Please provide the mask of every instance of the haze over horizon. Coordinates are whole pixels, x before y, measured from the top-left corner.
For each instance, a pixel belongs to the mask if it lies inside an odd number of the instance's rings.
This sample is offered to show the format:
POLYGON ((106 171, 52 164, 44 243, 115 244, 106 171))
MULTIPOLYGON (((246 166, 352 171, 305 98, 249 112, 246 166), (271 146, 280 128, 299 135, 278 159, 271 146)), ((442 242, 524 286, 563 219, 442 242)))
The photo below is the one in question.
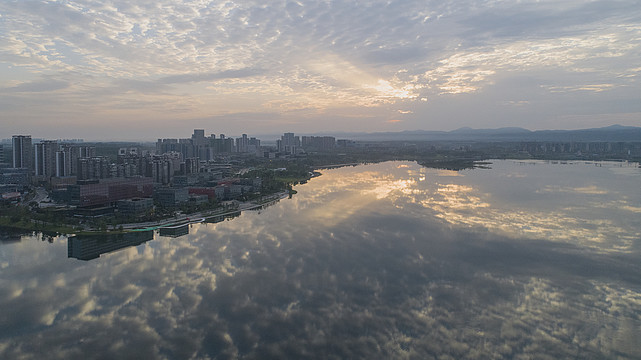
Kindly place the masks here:
POLYGON ((0 139, 15 134, 32 134, 36 137, 137 140, 189 136, 194 127, 218 134, 273 134, 291 131, 299 133, 424 130, 454 130, 462 127, 481 128, 519 127, 529 129, 582 129, 614 125, 641 126, 641 1, 463 1, 450 2, 428 1, 279 1, 266 4, 256 1, 88 1, 1 1, 0 7, 0 139))

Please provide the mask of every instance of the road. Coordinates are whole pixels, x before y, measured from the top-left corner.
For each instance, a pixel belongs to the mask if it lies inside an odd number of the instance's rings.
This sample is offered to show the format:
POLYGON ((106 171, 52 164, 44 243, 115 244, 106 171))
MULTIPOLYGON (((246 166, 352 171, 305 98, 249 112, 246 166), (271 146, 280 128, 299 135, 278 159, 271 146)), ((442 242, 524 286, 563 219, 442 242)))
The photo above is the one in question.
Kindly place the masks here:
POLYGON ((40 206, 43 202, 47 201, 48 203, 49 199, 49 196, 47 191, 42 187, 39 187, 35 188, 35 193, 34 197, 28 202, 36 202, 40 206))
MULTIPOLYGON (((257 204, 249 202, 239 203, 238 208, 231 210, 220 212, 204 212, 194 213, 187 215, 155 221, 139 223, 133 223, 116 225, 116 227, 122 226, 122 228, 130 230, 139 229, 149 230, 180 223, 197 223, 205 221, 206 218, 229 215, 241 211, 250 210, 262 207, 265 204, 257 204)), ((271 198, 268 202, 287 197, 288 193, 285 192, 271 198)))

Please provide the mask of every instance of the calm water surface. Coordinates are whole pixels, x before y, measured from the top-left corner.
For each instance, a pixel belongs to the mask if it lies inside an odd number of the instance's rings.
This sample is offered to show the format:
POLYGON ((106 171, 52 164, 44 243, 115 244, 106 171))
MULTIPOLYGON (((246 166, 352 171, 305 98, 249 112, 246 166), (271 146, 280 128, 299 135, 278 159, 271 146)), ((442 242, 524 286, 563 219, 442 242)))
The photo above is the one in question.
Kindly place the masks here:
POLYGON ((125 238, 106 240, 2 234, 0 249, 0 359, 74 359, 97 358, 173 359, 296 358, 411 358, 641 358, 641 170, 636 164, 493 161, 491 168, 457 172, 428 169, 411 162, 392 162, 322 171, 323 175, 295 188, 299 193, 259 212, 246 212, 233 220, 190 226, 188 235, 162 236, 158 233, 144 233, 125 238), (86 261, 70 257, 90 258, 127 245, 135 245, 86 261))

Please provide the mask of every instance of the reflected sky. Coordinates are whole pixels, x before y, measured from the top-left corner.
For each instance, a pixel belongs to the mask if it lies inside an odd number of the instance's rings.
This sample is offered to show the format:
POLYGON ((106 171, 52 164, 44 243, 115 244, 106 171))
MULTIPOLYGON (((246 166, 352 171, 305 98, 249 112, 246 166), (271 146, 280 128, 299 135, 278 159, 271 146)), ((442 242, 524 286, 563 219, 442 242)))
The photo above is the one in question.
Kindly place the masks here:
POLYGON ((0 312, 0 358, 158 358, 232 359, 237 358, 513 358, 637 358, 641 357, 641 273, 640 248, 641 169, 631 163, 569 163, 494 161, 490 169, 476 169, 457 172, 429 169, 410 162, 395 162, 325 170, 323 175, 295 188, 299 193, 259 212, 245 212, 238 218, 214 224, 191 225, 189 235, 178 237, 155 236, 154 240, 85 261, 67 258, 67 238, 58 236, 51 243, 39 236, 23 236, 19 242, 10 234, 0 244, 0 306, 7 311, 0 312))

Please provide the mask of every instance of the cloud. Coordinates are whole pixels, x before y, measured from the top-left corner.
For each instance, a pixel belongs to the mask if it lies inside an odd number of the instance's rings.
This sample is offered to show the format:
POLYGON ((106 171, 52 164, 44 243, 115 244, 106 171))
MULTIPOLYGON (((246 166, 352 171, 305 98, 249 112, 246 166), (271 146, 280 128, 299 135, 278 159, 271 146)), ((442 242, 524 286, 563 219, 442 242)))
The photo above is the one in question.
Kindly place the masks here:
POLYGON ((4 88, 0 88, 0 92, 14 93, 18 93, 49 92, 68 88, 71 85, 65 81, 57 80, 49 79, 51 80, 46 80, 24 83, 10 87, 4 88))
MULTIPOLYGON (((290 111, 314 110, 300 120, 313 126, 320 117, 337 116, 346 109, 402 107, 411 111, 403 125, 414 129, 422 125, 456 126, 467 121, 494 121, 505 107, 515 108, 509 101, 527 101, 533 105, 522 110, 540 109, 536 101, 552 101, 560 94, 569 94, 580 104, 594 104, 592 95, 626 97, 638 90, 639 19, 641 15, 634 2, 524 1, 516 3, 492 1, 460 1, 454 4, 435 1, 372 1, 362 5, 345 1, 264 3, 256 1, 218 3, 206 1, 178 2, 163 0, 155 2, 114 0, 108 3, 86 0, 64 2, 27 0, 0 3, 0 75, 7 83, 28 84, 43 76, 72 84, 53 102, 42 102, 36 97, 20 97, 7 117, 25 119, 21 123, 39 127, 29 115, 20 111, 29 105, 30 113, 68 118, 68 109, 80 108, 79 117, 91 110, 100 122, 109 119, 108 108, 123 101, 119 94, 131 91, 159 96, 157 100, 129 98, 125 106, 131 109, 117 116, 140 119, 139 112, 173 113, 172 108, 158 109, 147 104, 166 102, 166 96, 187 101, 182 119, 237 113, 272 111, 285 118, 290 111), (483 117, 469 116, 480 112, 472 107, 486 96, 504 96, 494 92, 496 82, 531 77, 531 86, 520 86, 510 92, 515 99, 497 99, 496 112, 483 117), (439 103, 438 96, 453 97, 452 102, 439 103), (450 112, 455 121, 438 120, 450 112)), ((567 109, 559 105, 547 108, 552 115, 563 116, 567 109)), ((623 111, 636 112, 632 102, 623 111)), ((503 122, 514 121, 515 116, 504 116, 503 122)), ((355 126, 353 122, 343 122, 343 127, 355 126)), ((228 121, 216 125, 232 126, 228 121)))
POLYGON ((255 76, 263 74, 264 72, 258 69, 242 69, 238 70, 230 70, 214 73, 190 74, 174 75, 165 77, 160 79, 159 82, 165 84, 170 84, 192 82, 211 81, 225 79, 236 79, 255 76))

